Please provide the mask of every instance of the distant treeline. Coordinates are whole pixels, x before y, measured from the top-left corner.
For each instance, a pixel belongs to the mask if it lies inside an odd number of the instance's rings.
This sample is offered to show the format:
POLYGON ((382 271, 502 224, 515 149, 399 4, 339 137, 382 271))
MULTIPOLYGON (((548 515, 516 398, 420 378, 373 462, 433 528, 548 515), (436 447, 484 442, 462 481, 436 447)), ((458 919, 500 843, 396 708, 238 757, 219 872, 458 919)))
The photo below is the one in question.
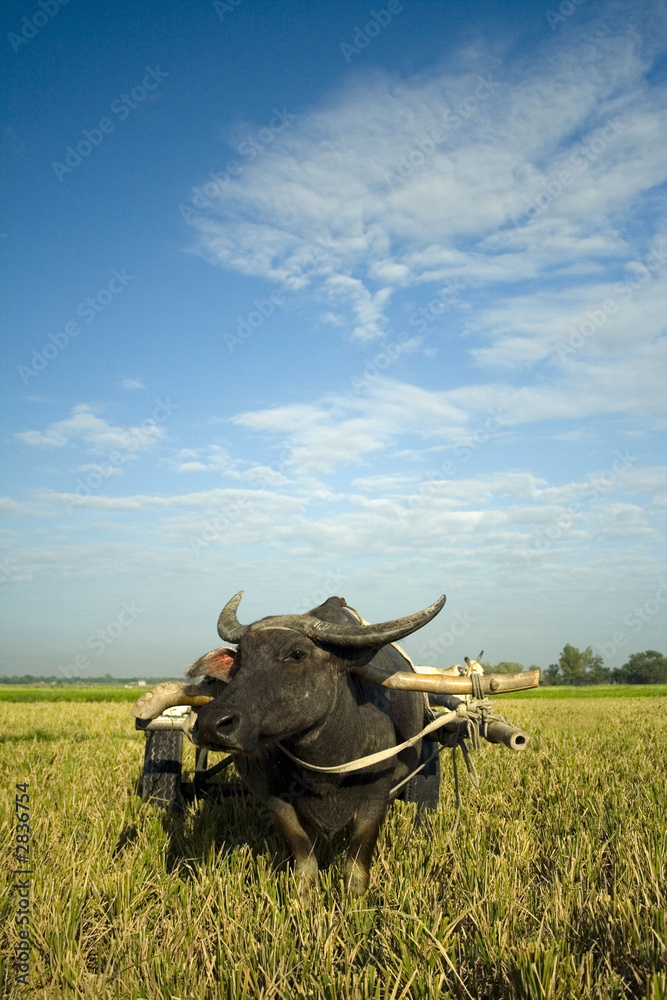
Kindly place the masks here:
MULTIPOLYGON (((540 686, 562 685, 655 684, 667 683, 667 657, 654 650, 648 650, 632 654, 623 666, 616 668, 604 667, 602 655, 594 654, 591 646, 582 651, 567 643, 560 655, 558 662, 541 671, 540 686)), ((482 664, 486 673, 508 673, 524 671, 523 664, 512 662, 502 662, 495 665, 482 664)), ((530 669, 536 669, 533 665, 530 669)))
POLYGON ((79 686, 104 685, 140 685, 153 686, 163 681, 176 679, 172 677, 115 678, 109 674, 102 677, 79 678, 71 679, 53 675, 47 676, 26 674, 21 676, 15 675, 0 675, 0 684, 22 685, 79 686))
MULTIPOLYGON (((556 662, 541 672, 540 686, 561 685, 657 684, 667 683, 667 657, 654 650, 633 653, 622 667, 615 668, 604 667, 602 655, 594 654, 591 646, 582 651, 567 643, 556 662)), ((0 676, 0 684, 84 686, 97 685, 142 685, 153 686, 163 681, 175 679, 173 675, 168 677, 129 678, 115 678, 109 674, 99 677, 71 679, 53 676, 36 676, 28 674, 21 676, 0 676)), ((527 669, 540 669, 534 664, 526 668, 522 663, 511 661, 502 661, 494 665, 482 662, 485 674, 522 672, 527 669)))

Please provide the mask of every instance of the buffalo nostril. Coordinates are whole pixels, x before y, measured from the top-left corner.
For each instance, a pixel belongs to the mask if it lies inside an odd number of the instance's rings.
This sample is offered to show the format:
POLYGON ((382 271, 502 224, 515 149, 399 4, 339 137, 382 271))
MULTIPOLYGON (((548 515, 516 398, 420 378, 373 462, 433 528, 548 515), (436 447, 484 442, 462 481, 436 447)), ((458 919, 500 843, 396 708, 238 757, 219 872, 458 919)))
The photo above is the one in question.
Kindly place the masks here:
POLYGON ((238 715, 232 714, 227 714, 220 718, 215 724, 215 728, 220 736, 228 736, 236 729, 239 719, 238 715))

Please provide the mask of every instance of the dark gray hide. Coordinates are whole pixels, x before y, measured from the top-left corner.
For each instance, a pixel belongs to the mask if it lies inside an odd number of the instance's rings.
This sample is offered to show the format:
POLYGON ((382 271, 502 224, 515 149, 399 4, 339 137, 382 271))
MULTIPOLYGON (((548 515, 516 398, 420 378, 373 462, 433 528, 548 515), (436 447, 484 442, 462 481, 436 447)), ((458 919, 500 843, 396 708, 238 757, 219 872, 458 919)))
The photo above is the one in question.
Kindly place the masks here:
MULTIPOLYGON (((192 739, 211 750, 229 750, 244 782, 269 809, 276 826, 285 839, 295 859, 295 872, 307 889, 316 882, 318 869, 313 847, 313 833, 329 836, 351 823, 345 880, 352 894, 359 895, 367 889, 371 858, 392 787, 418 765, 420 743, 387 761, 346 775, 319 774, 296 765, 276 744, 280 742, 298 758, 319 766, 338 765, 399 744, 422 730, 427 705, 421 692, 393 691, 365 682, 349 671, 357 664, 372 661, 398 670, 412 670, 409 662, 391 644, 375 650, 329 646, 300 635, 295 628, 263 628, 242 637, 236 654, 236 672, 222 694, 199 710, 192 739)), ((358 626, 359 620, 340 598, 331 598, 307 614, 334 624, 358 626)))

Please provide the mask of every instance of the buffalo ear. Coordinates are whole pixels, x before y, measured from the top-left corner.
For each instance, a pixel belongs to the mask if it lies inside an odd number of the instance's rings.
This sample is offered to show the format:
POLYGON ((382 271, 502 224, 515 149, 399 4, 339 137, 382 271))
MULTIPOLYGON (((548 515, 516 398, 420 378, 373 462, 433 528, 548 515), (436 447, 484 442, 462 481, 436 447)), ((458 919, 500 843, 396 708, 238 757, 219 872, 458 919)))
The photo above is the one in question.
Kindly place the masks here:
POLYGON ((236 651, 227 647, 220 647, 205 654, 187 670, 187 676, 194 677, 203 675, 210 676, 228 683, 239 668, 236 662, 236 651))

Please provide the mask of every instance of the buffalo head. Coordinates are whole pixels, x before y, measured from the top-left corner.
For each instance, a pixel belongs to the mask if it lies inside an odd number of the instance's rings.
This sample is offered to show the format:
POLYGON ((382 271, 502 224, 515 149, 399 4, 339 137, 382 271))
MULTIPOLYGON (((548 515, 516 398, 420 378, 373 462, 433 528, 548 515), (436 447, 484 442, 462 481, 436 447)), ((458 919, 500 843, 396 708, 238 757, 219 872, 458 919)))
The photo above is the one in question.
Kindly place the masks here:
POLYGON ((225 607, 219 616, 218 631, 222 640, 238 643, 237 652, 223 647, 208 654, 191 669, 191 674, 204 673, 231 681, 223 693, 199 710, 193 736, 194 741, 213 749, 255 754, 282 741, 311 734, 338 709, 340 697, 347 686, 347 674, 356 672, 368 664, 383 646, 402 638, 427 624, 444 606, 444 597, 419 613, 377 625, 360 624, 352 611, 340 612, 346 606, 343 598, 331 598, 323 605, 306 614, 268 617, 249 625, 241 625, 235 615, 242 597, 240 592, 225 607), (325 620, 333 617, 342 618, 345 624, 325 620))

